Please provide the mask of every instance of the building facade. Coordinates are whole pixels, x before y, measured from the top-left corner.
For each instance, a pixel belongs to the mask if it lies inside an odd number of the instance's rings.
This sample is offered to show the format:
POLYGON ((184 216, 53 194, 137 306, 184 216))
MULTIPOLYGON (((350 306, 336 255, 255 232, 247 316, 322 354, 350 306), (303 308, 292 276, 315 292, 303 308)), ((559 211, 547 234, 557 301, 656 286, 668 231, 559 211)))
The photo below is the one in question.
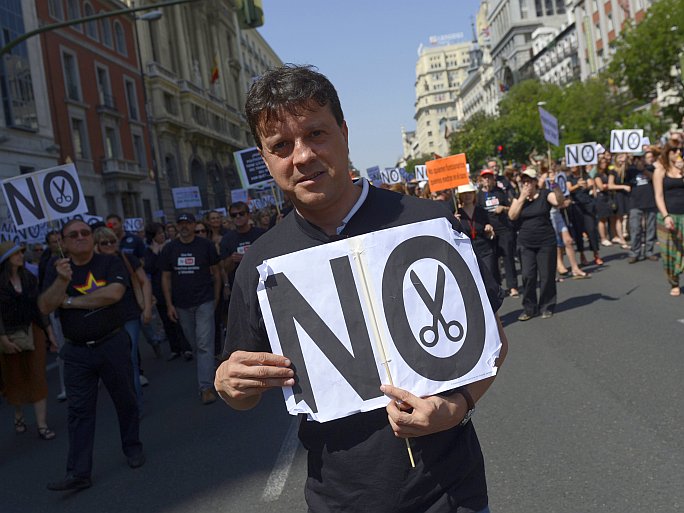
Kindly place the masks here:
MULTIPOLYGON (((44 70, 44 59, 40 38, 31 38, 12 49, 10 53, 0 58, 0 80, 3 100, 0 104, 0 180, 26 173, 58 165, 58 148, 55 142, 52 120, 48 98, 48 84, 44 70)), ((7 0, 0 5, 0 21, 5 43, 37 28, 39 24, 35 3, 19 0, 7 0)), ((0 220, 7 219, 7 209, 3 198, 0 194, 0 220)))
POLYGON ((414 118, 416 122, 415 134, 409 139, 409 133, 404 132, 403 138, 407 139, 404 145, 413 149, 413 158, 425 154, 436 154, 444 156, 449 154, 449 135, 458 129, 463 113, 459 111, 458 97, 461 85, 467 76, 470 65, 470 56, 471 42, 456 43, 454 35, 434 37, 432 46, 419 48, 419 55, 416 65, 416 80, 415 84, 416 96, 414 118))
POLYGON ((579 54, 576 24, 572 23, 556 28, 541 27, 535 30, 532 35, 532 57, 520 70, 521 79, 536 78, 543 82, 555 84, 561 86, 581 79, 581 71, 579 61, 579 54))

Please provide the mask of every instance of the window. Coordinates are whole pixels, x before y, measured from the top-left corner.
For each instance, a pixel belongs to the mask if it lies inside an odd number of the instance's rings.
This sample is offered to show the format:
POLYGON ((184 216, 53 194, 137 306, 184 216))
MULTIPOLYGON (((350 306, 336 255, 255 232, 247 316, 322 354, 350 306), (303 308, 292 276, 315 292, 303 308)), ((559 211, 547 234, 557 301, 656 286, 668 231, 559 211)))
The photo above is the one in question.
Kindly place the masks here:
POLYGON ((100 20, 102 25, 102 41, 105 46, 112 48, 113 46, 113 42, 111 22, 110 18, 104 18, 100 20))
POLYGON ((64 20, 64 13, 62 0, 48 0, 48 7, 49 15, 53 18, 59 20, 64 20))
POLYGON ((111 86, 108 72, 106 68, 96 65, 96 77, 99 96, 99 105, 111 108, 115 108, 115 102, 111 92, 111 86))
POLYGON ((556 0, 556 13, 559 14, 564 14, 566 11, 565 4, 565 0, 556 0))
POLYGON ((63 52, 62 57, 66 91, 66 95, 68 99, 76 101, 81 101, 81 97, 80 84, 78 74, 78 69, 76 59, 74 55, 69 53, 63 52))
POLYGON ((127 55, 127 51, 126 44, 125 35, 123 27, 120 22, 116 21, 114 23, 114 30, 115 48, 117 52, 123 55, 127 55))
POLYGON ((86 203, 87 209, 87 213, 91 215, 97 215, 96 205, 95 200, 96 199, 92 196, 85 195, 84 198, 86 203))
POLYGON ((553 0, 545 0, 546 11, 546 15, 548 16, 552 16, 554 13, 554 11, 553 0))
POLYGON ((127 101, 129 118, 136 121, 140 120, 136 90, 135 86, 135 82, 131 79, 125 78, 124 80, 126 99, 127 101))
MULTIPOLYGON (((67 0, 67 19, 76 19, 81 18, 80 6, 79 5, 79 0, 67 0)), ((76 24, 71 26, 75 30, 82 32, 82 24, 76 24)))
POLYGON ((542 0, 535 0, 535 9, 536 17, 542 17, 543 15, 542 4, 542 0))
POLYGON ((35 171, 35 167, 29 166, 25 166, 21 165, 20 164, 19 169, 21 175, 31 173, 35 171))
POLYGON ((520 19, 522 20, 527 19, 528 15, 527 2, 527 0, 519 0, 520 19))
POLYGON ((164 92, 163 96, 165 109, 170 114, 176 115, 178 112, 174 98, 172 94, 164 92))
POLYGON ((117 129, 108 125, 105 129, 105 157, 108 159, 112 159, 119 158, 120 153, 119 149, 117 129))
POLYGON ((133 143, 133 147, 135 155, 135 159, 139 166, 142 171, 145 171, 147 167, 146 161, 145 148, 143 141, 142 135, 135 133, 132 135, 133 143))
POLYGON ((71 118, 72 143, 74 156, 78 159, 85 159, 89 158, 89 153, 87 141, 87 132, 85 120, 78 118, 71 118))
MULTIPOLYGON (((85 26, 87 36, 95 40, 99 40, 98 25, 96 20, 86 22, 86 28, 85 26)), ((84 15, 87 17, 95 15, 95 11, 90 3, 84 3, 84 15)))

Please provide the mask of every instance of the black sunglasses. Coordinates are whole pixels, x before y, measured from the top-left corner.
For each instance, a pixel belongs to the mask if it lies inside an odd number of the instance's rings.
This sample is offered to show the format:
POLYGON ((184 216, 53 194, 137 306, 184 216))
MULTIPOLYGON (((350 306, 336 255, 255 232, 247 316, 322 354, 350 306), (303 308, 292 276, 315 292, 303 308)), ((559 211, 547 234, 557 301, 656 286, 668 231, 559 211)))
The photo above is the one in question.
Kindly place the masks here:
POLYGON ((100 247, 101 246, 112 246, 116 245, 118 241, 116 240, 103 240, 99 242, 100 247))
POLYGON ((233 218, 235 218, 243 216, 247 216, 249 214, 246 212, 231 212, 230 215, 233 218))
POLYGON ((196 234, 202 233, 206 233, 208 231, 204 229, 197 229, 193 232, 196 234))
POLYGON ((70 232, 67 234, 65 234, 65 237, 75 240, 76 239, 80 236, 84 238, 88 237, 92 234, 91 230, 83 229, 82 230, 78 230, 70 232))
POLYGON ((683 150, 683 148, 681 147, 674 147, 670 149, 670 152, 680 152, 680 154, 683 150))

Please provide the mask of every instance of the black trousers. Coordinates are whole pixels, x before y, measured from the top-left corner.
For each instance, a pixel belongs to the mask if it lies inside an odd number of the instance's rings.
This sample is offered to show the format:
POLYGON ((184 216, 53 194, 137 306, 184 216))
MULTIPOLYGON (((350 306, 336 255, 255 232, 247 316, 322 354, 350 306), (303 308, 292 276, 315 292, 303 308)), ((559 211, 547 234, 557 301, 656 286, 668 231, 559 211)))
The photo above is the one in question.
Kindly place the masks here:
POLYGON ((587 233, 589 240, 590 248, 593 252, 598 253, 599 249, 598 231, 597 226, 597 221, 594 204, 579 204, 573 203, 568 210, 571 222, 570 231, 580 253, 584 251, 584 243, 582 235, 583 232, 587 233))
POLYGON ((556 245, 537 248, 520 247, 521 254, 522 294, 522 301, 525 312, 532 316, 540 312, 549 311, 554 312, 557 296, 555 277, 556 273, 556 245), (539 299, 537 302, 537 285, 539 285, 539 299))
POLYGON ((134 386, 131 356, 131 341, 126 331, 122 330, 94 348, 66 343, 59 354, 64 362, 64 379, 68 401, 68 423, 69 445, 67 472, 78 477, 91 477, 99 378, 104 383, 114 403, 118 418, 123 452, 128 457, 136 456, 142 453, 143 448, 139 438, 139 411, 134 386))
POLYGON ((169 345, 171 352, 180 353, 187 351, 193 351, 189 343, 183 333, 180 323, 175 323, 168 317, 166 305, 165 304, 157 303, 157 309, 164 328, 165 333, 169 342, 169 345))
POLYGON ((518 288, 518 279, 515 264, 515 256, 516 250, 515 233, 509 230, 505 231, 501 231, 496 234, 496 241, 497 245, 496 249, 497 265, 495 265, 493 270, 494 276, 498 284, 501 285, 502 281, 498 264, 498 259, 502 257, 504 266, 506 279, 507 289, 518 288))

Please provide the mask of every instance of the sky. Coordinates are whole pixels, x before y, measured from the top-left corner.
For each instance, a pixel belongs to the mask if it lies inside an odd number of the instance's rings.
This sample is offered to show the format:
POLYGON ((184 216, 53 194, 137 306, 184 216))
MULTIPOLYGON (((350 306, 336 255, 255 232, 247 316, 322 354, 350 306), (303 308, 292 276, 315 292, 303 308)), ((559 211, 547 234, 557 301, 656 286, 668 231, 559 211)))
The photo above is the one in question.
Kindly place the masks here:
POLYGON ((393 167, 402 156, 401 127, 414 131, 415 69, 420 44, 428 45, 430 36, 462 32, 466 41, 472 40, 472 28, 479 6, 479 0, 428 0, 423 2, 403 0, 263 0, 264 24, 258 31, 284 63, 313 64, 330 79, 338 92, 349 130, 351 161, 361 171, 373 166, 393 167))

